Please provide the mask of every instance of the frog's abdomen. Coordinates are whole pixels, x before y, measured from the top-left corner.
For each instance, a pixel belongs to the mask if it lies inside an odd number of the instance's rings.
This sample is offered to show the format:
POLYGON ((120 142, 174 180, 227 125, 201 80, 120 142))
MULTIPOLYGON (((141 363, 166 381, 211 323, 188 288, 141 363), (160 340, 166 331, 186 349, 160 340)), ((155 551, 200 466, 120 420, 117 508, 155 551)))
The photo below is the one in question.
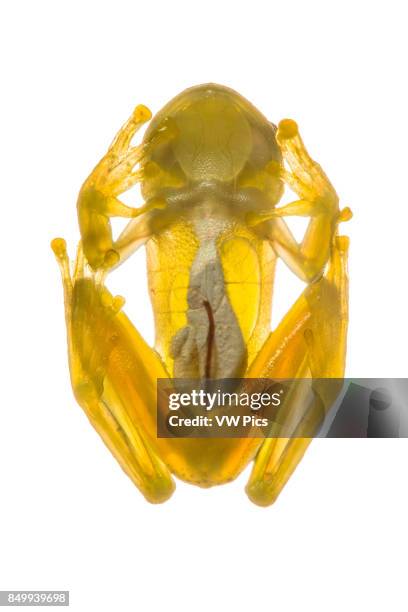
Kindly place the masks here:
POLYGON ((246 369, 259 350, 269 332, 271 304, 275 259, 272 249, 268 244, 260 240, 243 225, 213 226, 210 235, 203 235, 193 223, 181 220, 149 241, 147 245, 149 287, 155 320, 156 341, 155 346, 162 358, 171 376, 188 378, 224 378, 244 375, 246 369))

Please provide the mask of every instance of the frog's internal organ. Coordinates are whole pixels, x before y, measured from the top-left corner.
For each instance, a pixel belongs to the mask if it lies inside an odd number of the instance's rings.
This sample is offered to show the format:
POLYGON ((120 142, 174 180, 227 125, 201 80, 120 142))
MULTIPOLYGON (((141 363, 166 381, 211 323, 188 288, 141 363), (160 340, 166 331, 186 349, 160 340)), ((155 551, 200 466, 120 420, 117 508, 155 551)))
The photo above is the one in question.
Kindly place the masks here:
POLYGON ((200 241, 200 246, 191 267, 187 297, 188 306, 187 313, 187 324, 176 333, 172 341, 172 350, 174 361, 174 377, 179 378, 237 378, 245 369, 247 358, 246 345, 238 321, 227 294, 221 261, 217 249, 217 223, 212 229, 211 218, 207 221, 197 221, 195 229, 200 241))

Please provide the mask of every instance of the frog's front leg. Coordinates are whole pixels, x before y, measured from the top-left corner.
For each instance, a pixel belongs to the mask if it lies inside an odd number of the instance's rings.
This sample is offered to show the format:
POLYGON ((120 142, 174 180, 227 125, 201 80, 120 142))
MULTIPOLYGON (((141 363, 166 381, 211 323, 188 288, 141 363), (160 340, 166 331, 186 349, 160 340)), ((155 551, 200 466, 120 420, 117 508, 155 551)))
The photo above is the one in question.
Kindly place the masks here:
MULTIPOLYGON (((336 235, 338 223, 351 217, 349 209, 339 212, 337 196, 321 168, 310 159, 299 136, 295 122, 285 122, 280 125, 278 135, 284 155, 291 168, 291 174, 287 174, 287 179, 301 200, 271 212, 263 230, 269 238, 274 249, 298 276, 309 283, 300 297, 284 318, 276 330, 272 332, 248 372, 247 377, 264 378, 342 378, 344 374, 348 316, 348 290, 347 267, 348 237, 336 235), (298 245, 281 216, 297 214, 312 216, 303 243, 298 245)), ((264 441, 257 455, 247 488, 248 496, 258 505, 267 505, 273 503, 296 467, 311 441, 312 429, 317 430, 324 416, 321 403, 307 404, 306 398, 298 394, 283 404, 283 419, 285 431, 293 431, 293 437, 271 437, 264 441), (305 418, 308 424, 305 430, 305 418)), ((337 386, 331 383, 326 387, 325 408, 329 408, 337 393, 337 386)))
POLYGON ((92 424, 120 464, 149 502, 158 503, 167 500, 174 490, 174 483, 167 467, 159 456, 154 440, 156 399, 156 379, 168 376, 157 354, 148 346, 121 309, 124 301, 121 297, 113 297, 103 285, 100 273, 94 273, 84 260, 81 247, 79 247, 74 273, 71 278, 65 243, 60 237, 51 243, 62 272, 65 298, 65 307, 71 380, 75 396, 92 424))
POLYGON ((258 232, 270 241, 276 253, 300 279, 307 283, 311 283, 321 277, 329 259, 335 233, 339 222, 350 220, 352 213, 348 207, 340 211, 338 197, 332 185, 320 166, 309 155, 300 136, 297 125, 293 120, 286 119, 280 122, 277 137, 285 160, 291 171, 279 169, 282 178, 299 197, 296 201, 262 214, 250 213, 248 220, 249 224, 256 227, 258 232), (284 220, 284 216, 304 216, 311 218, 302 242, 298 244, 284 220))
MULTIPOLYGON (((83 185, 80 191, 77 204, 78 218, 84 253, 87 261, 93 270, 108 269, 119 263, 121 254, 113 239, 110 221, 111 217, 135 218, 157 207, 163 206, 162 202, 150 202, 146 205, 138 208, 132 208, 119 201, 118 196, 141 180, 141 170, 134 170, 135 165, 142 161, 143 155, 143 146, 130 147, 131 139, 137 131, 151 116, 150 110, 140 104, 135 109, 132 115, 118 133, 107 152, 94 169, 83 185)), ((147 237, 146 229, 141 221, 137 239, 141 245, 147 237)))

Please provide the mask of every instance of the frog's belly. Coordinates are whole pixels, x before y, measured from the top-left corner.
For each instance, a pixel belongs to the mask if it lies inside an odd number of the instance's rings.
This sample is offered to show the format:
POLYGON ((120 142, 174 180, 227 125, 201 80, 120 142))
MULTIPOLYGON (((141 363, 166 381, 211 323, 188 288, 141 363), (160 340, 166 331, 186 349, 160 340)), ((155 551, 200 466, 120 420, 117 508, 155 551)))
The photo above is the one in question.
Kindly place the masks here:
POLYGON ((244 376, 246 369, 259 350, 269 333, 275 259, 271 246, 258 239, 243 226, 223 229, 205 241, 199 239, 191 224, 179 223, 148 242, 147 247, 147 256, 149 287, 155 321, 155 347, 162 358, 170 376, 182 378, 225 378, 234 376, 244 376), (208 359, 209 341, 212 347, 212 355, 208 359))
MULTIPOLYGON (((245 376, 245 370, 259 350, 269 333, 272 290, 275 258, 268 244, 255 239, 244 226, 222 232, 212 244, 203 245, 189 224, 181 223, 149 242, 147 247, 149 285, 155 318, 156 336, 156 347, 171 377, 201 378, 208 374, 213 378, 245 376), (211 370, 206 372, 209 330, 209 320, 204 301, 208 301, 213 313, 213 332, 211 370)), ((235 478, 253 456, 261 441, 257 439, 158 439, 159 452, 173 473, 184 480, 203 486, 223 483, 235 478)))

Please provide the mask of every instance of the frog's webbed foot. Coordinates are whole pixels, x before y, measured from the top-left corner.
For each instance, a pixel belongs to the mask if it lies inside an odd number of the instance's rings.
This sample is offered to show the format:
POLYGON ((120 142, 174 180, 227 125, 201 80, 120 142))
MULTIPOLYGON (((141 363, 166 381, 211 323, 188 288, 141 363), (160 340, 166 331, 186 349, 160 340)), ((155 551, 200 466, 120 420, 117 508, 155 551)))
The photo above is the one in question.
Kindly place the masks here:
POLYGON ((277 208, 264 214, 250 214, 249 225, 258 226, 258 231, 271 241, 272 246, 277 254, 301 280, 310 283, 321 277, 329 259, 334 237, 339 223, 350 219, 352 215, 349 207, 339 211, 339 199, 328 178, 320 166, 310 157, 300 136, 297 125, 293 120, 285 119, 279 123, 277 137, 283 156, 290 170, 280 169, 281 176, 290 188, 299 196, 298 200, 277 208), (304 216, 311 218, 302 242, 298 244, 284 220, 285 216, 304 216))
MULTIPOLYGON (((139 105, 117 135, 106 154, 97 165, 84 183, 79 194, 77 206, 79 223, 84 253, 89 264, 94 271, 103 268, 107 269, 118 263, 121 254, 116 251, 109 219, 113 217, 133 218, 139 216, 157 206, 161 206, 160 202, 150 202, 149 205, 136 208, 129 207, 119 200, 118 196, 141 180, 141 171, 133 168, 143 159, 143 146, 130 147, 130 142, 134 135, 143 124, 150 119, 151 113, 145 106, 139 105)), ((139 232, 140 236, 140 245, 146 238, 146 222, 139 232)))
POLYGON ((156 378, 164 378, 168 376, 157 355, 146 343, 121 310, 125 299, 119 296, 113 297, 103 284, 103 271, 93 272, 86 262, 80 244, 74 271, 71 276, 65 241, 57 237, 51 245, 61 270, 63 282, 71 380, 75 396, 94 427, 125 471, 147 499, 154 503, 162 502, 170 497, 174 489, 174 483, 167 467, 159 456, 154 441, 156 400, 155 387, 156 378), (139 410, 146 417, 141 420, 139 410))

